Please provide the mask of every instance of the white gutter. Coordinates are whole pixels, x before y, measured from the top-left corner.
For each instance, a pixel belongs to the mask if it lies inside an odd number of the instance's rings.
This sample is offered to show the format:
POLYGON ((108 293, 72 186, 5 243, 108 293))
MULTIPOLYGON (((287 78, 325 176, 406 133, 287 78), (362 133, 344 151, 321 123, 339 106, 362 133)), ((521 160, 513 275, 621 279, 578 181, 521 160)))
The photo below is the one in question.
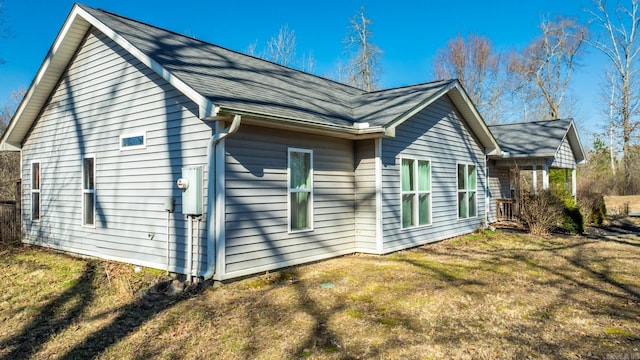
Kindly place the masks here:
POLYGON ((235 133, 239 128, 241 121, 241 115, 236 114, 229 128, 224 131, 216 132, 211 138, 208 144, 207 151, 208 180, 207 197, 207 211, 206 215, 207 223, 207 269, 203 276, 205 281, 212 278, 215 272, 216 244, 216 234, 214 210, 217 197, 216 178, 217 178, 216 167, 216 162, 215 145, 226 137, 235 133))

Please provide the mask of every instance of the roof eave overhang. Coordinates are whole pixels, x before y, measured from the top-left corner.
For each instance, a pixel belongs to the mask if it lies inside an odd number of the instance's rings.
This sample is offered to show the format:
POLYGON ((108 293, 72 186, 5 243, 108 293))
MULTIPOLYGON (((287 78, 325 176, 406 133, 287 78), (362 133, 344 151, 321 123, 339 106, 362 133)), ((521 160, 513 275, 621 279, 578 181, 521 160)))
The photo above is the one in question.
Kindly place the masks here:
MULTIPOLYGON (((272 128, 313 134, 354 140, 359 139, 378 138, 387 136, 383 127, 377 126, 373 126, 365 128, 359 128, 355 126, 330 124, 304 119, 285 117, 273 114, 261 113, 228 107, 220 107, 218 113, 221 116, 238 114, 243 116, 243 124, 248 125, 253 125, 272 128)), ((216 117, 210 117, 204 120, 214 120, 219 119, 216 117)))
POLYGON ((569 141, 571 147, 573 151, 576 164, 581 164, 586 163, 586 153, 582 144, 575 125, 574 121, 572 120, 565 136, 569 141))
POLYGON ((500 154, 501 150, 496 140, 488 128, 485 122, 460 84, 457 80, 451 82, 440 90, 420 103, 385 126, 385 135, 393 138, 397 127, 433 103, 444 95, 448 95, 484 148, 486 155, 500 154))
POLYGON ((532 155, 528 154, 524 155, 507 155, 495 153, 490 155, 490 159, 501 160, 546 160, 554 158, 556 154, 538 154, 532 155))
POLYGON ((7 127, 6 131, 0 139, 0 150, 7 150, 16 151, 21 149, 23 141, 55 89, 80 45, 84 39, 88 30, 93 26, 103 33, 129 52, 141 62, 153 70, 198 105, 200 118, 215 116, 217 108, 213 103, 171 73, 157 62, 138 49, 120 35, 89 13, 80 5, 76 4, 72 9, 24 97, 7 127))

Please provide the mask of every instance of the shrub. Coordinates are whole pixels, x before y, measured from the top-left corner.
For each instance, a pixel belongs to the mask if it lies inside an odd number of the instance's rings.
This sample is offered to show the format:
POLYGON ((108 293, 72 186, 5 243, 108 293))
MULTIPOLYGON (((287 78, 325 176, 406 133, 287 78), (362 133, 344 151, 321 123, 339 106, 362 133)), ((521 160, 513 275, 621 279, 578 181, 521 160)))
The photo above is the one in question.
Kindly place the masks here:
POLYGON ((573 197, 571 195, 563 197, 563 209, 562 230, 572 234, 581 234, 584 230, 584 221, 583 216, 577 204, 573 197))
POLYGON ((583 216, 573 197, 564 193, 558 194, 551 190, 544 190, 537 193, 526 192, 521 196, 521 217, 529 228, 530 232, 535 235, 547 235, 556 229, 573 234, 583 233, 584 229, 584 223, 583 216))
POLYGON ((601 225, 607 214, 604 198, 602 194, 587 190, 578 192, 578 207, 583 214, 585 222, 589 224, 601 225))
POLYGON ((536 193, 528 192, 523 192, 521 196, 521 205, 520 209, 522 218, 528 227, 531 233, 535 235, 546 235, 550 234, 552 230, 556 228, 563 218, 563 212, 564 206, 559 197, 549 190, 543 190, 536 193))

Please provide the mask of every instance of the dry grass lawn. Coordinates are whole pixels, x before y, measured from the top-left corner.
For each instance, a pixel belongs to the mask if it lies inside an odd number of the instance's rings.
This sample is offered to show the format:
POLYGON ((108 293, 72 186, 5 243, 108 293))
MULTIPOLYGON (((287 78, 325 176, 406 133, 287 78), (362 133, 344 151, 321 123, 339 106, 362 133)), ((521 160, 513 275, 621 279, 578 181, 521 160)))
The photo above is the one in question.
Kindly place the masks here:
POLYGON ((640 195, 631 195, 629 196, 606 196, 604 197, 606 209, 608 214, 614 215, 624 213, 625 208, 632 214, 640 214, 640 195))
POLYGON ((120 359, 360 359, 434 359, 557 358, 580 359, 605 358, 640 359, 640 221, 621 220, 607 228, 591 229, 588 236, 540 238, 520 233, 483 232, 385 256, 353 255, 249 278, 219 286, 209 286, 172 297, 164 292, 163 273, 146 270, 135 273, 131 266, 100 261, 79 259, 34 248, 1 251, 0 288, 0 358, 70 359, 81 358, 120 359))

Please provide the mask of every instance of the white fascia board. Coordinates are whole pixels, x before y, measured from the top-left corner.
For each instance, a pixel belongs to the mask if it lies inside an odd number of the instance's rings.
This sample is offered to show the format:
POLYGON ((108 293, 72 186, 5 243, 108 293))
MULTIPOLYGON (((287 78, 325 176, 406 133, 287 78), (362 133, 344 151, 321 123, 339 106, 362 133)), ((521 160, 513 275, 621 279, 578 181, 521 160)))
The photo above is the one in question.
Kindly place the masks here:
POLYGON ((81 8, 76 6, 74 10, 99 30, 155 72, 198 105, 199 109, 199 118, 203 119, 217 115, 217 107, 205 97, 182 81, 161 65, 134 46, 123 37, 81 8))
MULTIPOLYGON (((59 50, 65 41, 70 30, 74 27, 78 27, 84 25, 79 22, 83 21, 78 19, 78 5, 74 5, 72 10, 46 56, 29 88, 9 123, 5 132, 0 140, 0 148, 5 149, 9 149, 20 150, 21 146, 15 145, 22 142, 23 138, 10 140, 16 128, 17 123, 21 120, 25 110, 31 103, 33 96, 40 88, 40 84, 44 77, 52 75, 59 79, 64 70, 60 71, 60 73, 52 74, 50 68, 53 62, 58 59, 57 55, 59 50)), ((61 68, 66 69, 66 65, 61 68)), ((87 23, 86 28, 90 27, 87 23)), ((28 129, 32 125, 29 124, 28 129)), ((35 121, 35 118, 30 121, 35 121)))
POLYGON ((430 97, 426 99, 415 107, 404 114, 395 120, 385 127, 385 134, 389 134, 391 137, 395 136, 395 129, 400 125, 434 102, 449 91, 450 91, 453 86, 455 86, 455 82, 453 82, 430 97))
POLYGON ((570 144, 571 146, 571 139, 573 138, 576 143, 577 147, 577 149, 581 158, 581 160, 576 162, 579 164, 587 162, 586 161, 586 151, 585 151, 580 139, 577 129, 573 120, 572 120, 569 127, 568 134, 566 135, 571 135, 573 135, 569 137, 570 144), (569 130, 570 131, 572 132, 569 134, 569 130))
POLYGON ((454 87, 455 89, 463 100, 468 110, 472 112, 473 116, 473 121, 478 125, 479 125, 482 131, 493 148, 493 150, 488 151, 487 154, 496 153, 502 152, 497 141, 489 129, 486 123, 469 97, 457 80, 454 87))
POLYGON ((290 117, 285 117, 273 114, 252 112, 236 108, 226 107, 222 107, 217 110, 221 116, 241 115, 246 118, 242 123, 251 124, 269 125, 269 127, 277 128, 287 130, 299 131, 303 129, 307 132, 325 136, 329 136, 352 139, 358 139, 368 137, 381 137, 384 133, 384 128, 377 126, 372 126, 362 129, 358 129, 353 126, 337 125, 290 117))
MULTIPOLYGON (((452 82, 430 97, 425 100, 415 107, 394 121, 385 128, 385 136, 394 137, 396 127, 412 117, 425 108, 430 105, 443 96, 453 91, 454 91, 459 95, 463 102, 463 104, 456 104, 455 99, 452 100, 456 106, 464 105, 471 113, 473 118, 464 120, 469 121, 473 121, 480 129, 483 134, 485 139, 490 143, 492 150, 486 151, 486 155, 498 153, 500 152, 500 148, 495 138, 490 131, 488 127, 466 93, 457 80, 452 82)), ((475 125, 470 127, 477 133, 475 125)), ((483 143, 483 146, 488 147, 483 143)))

